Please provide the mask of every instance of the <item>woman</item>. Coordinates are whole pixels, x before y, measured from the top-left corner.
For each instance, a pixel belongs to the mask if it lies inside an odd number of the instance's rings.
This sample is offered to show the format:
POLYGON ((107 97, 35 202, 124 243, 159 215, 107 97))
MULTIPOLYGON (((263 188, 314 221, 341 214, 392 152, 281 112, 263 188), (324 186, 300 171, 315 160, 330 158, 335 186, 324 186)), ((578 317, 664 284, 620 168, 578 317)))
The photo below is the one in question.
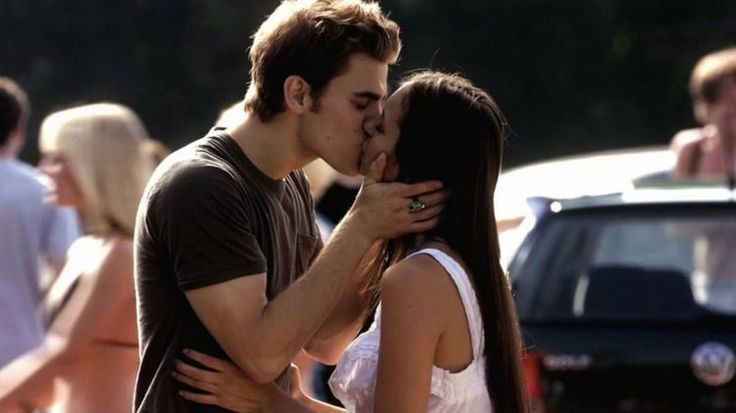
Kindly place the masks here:
POLYGON ((17 359, 0 371, 0 412, 28 412, 50 405, 50 413, 67 413, 130 412, 138 355, 133 273, 133 232, 136 208, 145 185, 165 149, 158 143, 150 140, 139 118, 128 108, 115 104, 104 103, 77 107, 52 114, 45 119, 41 127, 40 146, 43 156, 40 169, 50 180, 51 201, 57 205, 73 207, 78 211, 85 234, 70 247, 67 263, 50 290, 43 308, 50 321, 49 333, 42 345, 17 359))
MULTIPOLYGON (((500 168, 505 121, 497 105, 487 94, 459 76, 426 71, 409 77, 387 102, 383 122, 364 148, 363 166, 381 153, 389 154, 384 179, 411 182, 439 179, 450 193, 440 224, 431 231, 384 242, 369 262, 366 272, 367 288, 363 291, 367 310, 379 301, 373 326, 353 342, 344 353, 330 381, 333 391, 350 412, 528 412, 528 406, 521 360, 522 347, 516 313, 508 281, 499 263, 499 248, 492 199, 500 168)), ((178 364, 175 378, 210 395, 183 391, 181 396, 197 402, 215 404, 235 411, 299 411, 334 412, 345 411, 312 400, 297 391, 294 395, 300 402, 299 409, 288 405, 287 396, 273 389, 265 399, 253 400, 250 395, 255 385, 229 363, 189 350, 187 356, 215 371, 206 371, 182 362, 178 364)), ((424 208, 420 199, 411 206, 417 210, 424 208)))

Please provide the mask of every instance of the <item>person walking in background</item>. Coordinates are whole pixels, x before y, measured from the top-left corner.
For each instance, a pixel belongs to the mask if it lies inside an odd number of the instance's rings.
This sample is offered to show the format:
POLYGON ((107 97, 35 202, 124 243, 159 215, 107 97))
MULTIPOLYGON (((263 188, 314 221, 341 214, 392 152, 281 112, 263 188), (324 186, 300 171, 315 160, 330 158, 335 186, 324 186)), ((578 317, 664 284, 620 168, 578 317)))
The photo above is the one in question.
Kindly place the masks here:
POLYGON ((55 279, 65 262, 68 248, 80 234, 79 224, 73 209, 55 207, 45 202, 46 190, 36 169, 16 158, 26 139, 26 127, 30 111, 30 105, 26 94, 13 80, 0 76, 0 368, 21 354, 41 344, 46 328, 38 312, 45 291, 42 287, 43 270, 49 271, 48 278, 55 279), (43 266, 39 268, 39 260, 43 266))
MULTIPOLYGON (((736 186, 736 46, 707 54, 699 60, 691 74, 690 87, 695 118, 703 127, 679 131, 672 140, 671 147, 676 156, 676 163, 672 173, 673 177, 715 182, 725 182, 732 191, 736 186)), ((733 253, 733 246, 736 241, 736 235, 728 226, 716 225, 709 228, 701 228, 699 234, 693 234, 693 273, 690 279, 695 300, 701 305, 713 311, 731 314, 736 313, 736 257, 733 253)))
POLYGON ((733 180, 736 175, 736 96, 736 46, 708 54, 699 60, 691 74, 690 87, 695 119, 704 126, 679 132, 672 138, 671 147, 676 156, 676 164, 673 171, 673 176, 706 179, 720 179, 727 178, 733 187, 733 180))
POLYGON ((129 413, 132 408, 132 395, 138 363, 138 353, 133 275, 133 249, 132 240, 136 209, 146 183, 165 150, 159 143, 150 140, 142 123, 133 111, 119 104, 102 103, 77 107, 51 114, 43 122, 40 135, 40 147, 43 157, 39 168, 52 182, 51 194, 54 204, 72 207, 78 211, 85 233, 69 250, 68 260, 44 302, 44 309, 52 324, 41 346, 21 356, 0 371, 0 411, 4 413, 26 412, 51 405, 51 413, 129 413))
MULTIPOLYGON (((500 264, 500 255, 493 200, 493 194, 500 170, 506 123, 500 109, 490 96, 460 76, 434 72, 420 72, 409 77, 387 102, 383 123, 376 124, 376 132, 366 145, 363 164, 380 152, 389 153, 389 161, 383 179, 404 182, 433 179, 441 180, 450 193, 437 228, 384 241, 369 256, 364 274, 367 282, 363 291, 365 315, 377 305, 375 320, 369 330, 355 339, 342 356, 330 380, 330 387, 350 413, 422 413, 487 412, 522 413, 530 411, 522 363, 523 350, 519 324, 509 282, 500 264), (458 125, 462 125, 462 135, 458 136, 458 125), (450 145, 447 138, 457 136, 450 145)), ((256 383, 225 361, 204 354, 189 352, 190 356, 207 369, 183 362, 178 364, 177 379, 206 394, 185 391, 182 396, 201 403, 210 403, 238 412, 260 411, 279 412, 340 412, 344 410, 315 401, 296 390, 289 394, 275 387, 256 383), (302 403, 297 407, 279 408, 291 395, 302 403)), ((420 199, 411 207, 422 210, 420 199)))
POLYGON ((334 363, 360 327, 362 309, 358 305, 357 295, 360 288, 359 263, 374 241, 433 228, 445 196, 438 181, 412 184, 378 183, 386 156, 371 161, 373 168, 349 214, 335 229, 323 251, 307 180, 301 168, 319 157, 343 174, 355 175, 359 172, 360 156, 367 137, 365 123, 379 118, 387 90, 388 65, 396 60, 400 50, 399 27, 382 13, 378 4, 354 0, 283 1, 256 32, 250 51, 251 83, 245 98, 246 120, 226 130, 216 130, 167 157, 148 186, 136 223, 136 280, 142 353, 135 398, 136 412, 163 412, 222 411, 218 408, 192 403, 180 397, 181 384, 172 379, 176 361, 186 347, 229 358, 248 376, 264 384, 276 381, 281 388, 289 389, 288 366, 303 348, 320 361, 334 363), (430 207, 411 215, 408 206, 417 195, 430 207))

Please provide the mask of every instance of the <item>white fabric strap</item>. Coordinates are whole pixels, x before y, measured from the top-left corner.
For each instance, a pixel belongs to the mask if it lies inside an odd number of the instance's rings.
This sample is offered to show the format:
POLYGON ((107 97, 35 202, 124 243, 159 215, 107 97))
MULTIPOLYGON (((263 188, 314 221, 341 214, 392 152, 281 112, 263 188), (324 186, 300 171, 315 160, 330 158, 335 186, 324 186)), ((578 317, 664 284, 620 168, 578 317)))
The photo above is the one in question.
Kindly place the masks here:
POLYGON ((424 248, 409 255, 409 257, 419 254, 426 254, 432 256, 446 271, 451 277, 460 295, 468 322, 473 348, 473 364, 481 358, 484 345, 484 338, 482 320, 480 310, 472 284, 464 268, 452 257, 440 250, 433 248, 424 248))

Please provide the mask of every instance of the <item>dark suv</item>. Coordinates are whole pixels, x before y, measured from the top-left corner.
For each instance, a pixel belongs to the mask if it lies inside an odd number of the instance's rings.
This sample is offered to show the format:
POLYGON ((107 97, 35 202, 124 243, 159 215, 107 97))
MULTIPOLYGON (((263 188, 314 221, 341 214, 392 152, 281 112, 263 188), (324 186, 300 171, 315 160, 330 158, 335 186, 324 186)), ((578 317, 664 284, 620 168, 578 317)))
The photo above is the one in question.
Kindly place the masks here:
POLYGON ((539 211, 536 222, 515 254, 509 268, 527 349, 526 368, 536 412, 736 412, 736 358, 736 201, 733 193, 721 188, 660 189, 637 189, 626 193, 561 201, 547 201, 539 211))

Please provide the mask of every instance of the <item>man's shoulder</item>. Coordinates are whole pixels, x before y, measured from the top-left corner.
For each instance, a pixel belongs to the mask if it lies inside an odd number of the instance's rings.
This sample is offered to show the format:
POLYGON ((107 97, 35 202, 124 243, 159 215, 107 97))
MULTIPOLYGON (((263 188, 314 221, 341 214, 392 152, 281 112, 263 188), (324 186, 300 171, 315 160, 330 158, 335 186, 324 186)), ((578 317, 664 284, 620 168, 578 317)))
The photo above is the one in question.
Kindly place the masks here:
POLYGON ((310 188, 310 184, 308 178, 305 173, 302 169, 298 169, 291 172, 287 177, 287 181, 303 196, 309 195, 311 198, 310 188))
POLYGON ((204 189, 209 185, 216 185, 220 182, 226 181, 232 181, 232 174, 228 165, 215 159, 206 152, 206 138, 202 138, 174 152, 166 158, 158 168, 151 180, 154 191, 179 190, 190 190, 204 189))
POLYGON ((17 198, 18 200, 31 199, 41 201, 45 188, 41 180, 41 176, 35 168, 30 165, 20 161, 14 160, 7 160, 0 162, 0 173, 3 177, 3 183, 4 191, 1 192, 5 198, 17 198))
POLYGON ((672 139, 671 145, 674 150, 678 150, 689 149, 697 145, 704 140, 706 136, 702 128, 694 128, 682 130, 676 133, 672 139))
POLYGON ((0 165, 4 174, 10 178, 24 181, 34 185, 41 186, 40 174, 36 168, 31 165, 19 160, 10 159, 8 160, 0 161, 0 165))

